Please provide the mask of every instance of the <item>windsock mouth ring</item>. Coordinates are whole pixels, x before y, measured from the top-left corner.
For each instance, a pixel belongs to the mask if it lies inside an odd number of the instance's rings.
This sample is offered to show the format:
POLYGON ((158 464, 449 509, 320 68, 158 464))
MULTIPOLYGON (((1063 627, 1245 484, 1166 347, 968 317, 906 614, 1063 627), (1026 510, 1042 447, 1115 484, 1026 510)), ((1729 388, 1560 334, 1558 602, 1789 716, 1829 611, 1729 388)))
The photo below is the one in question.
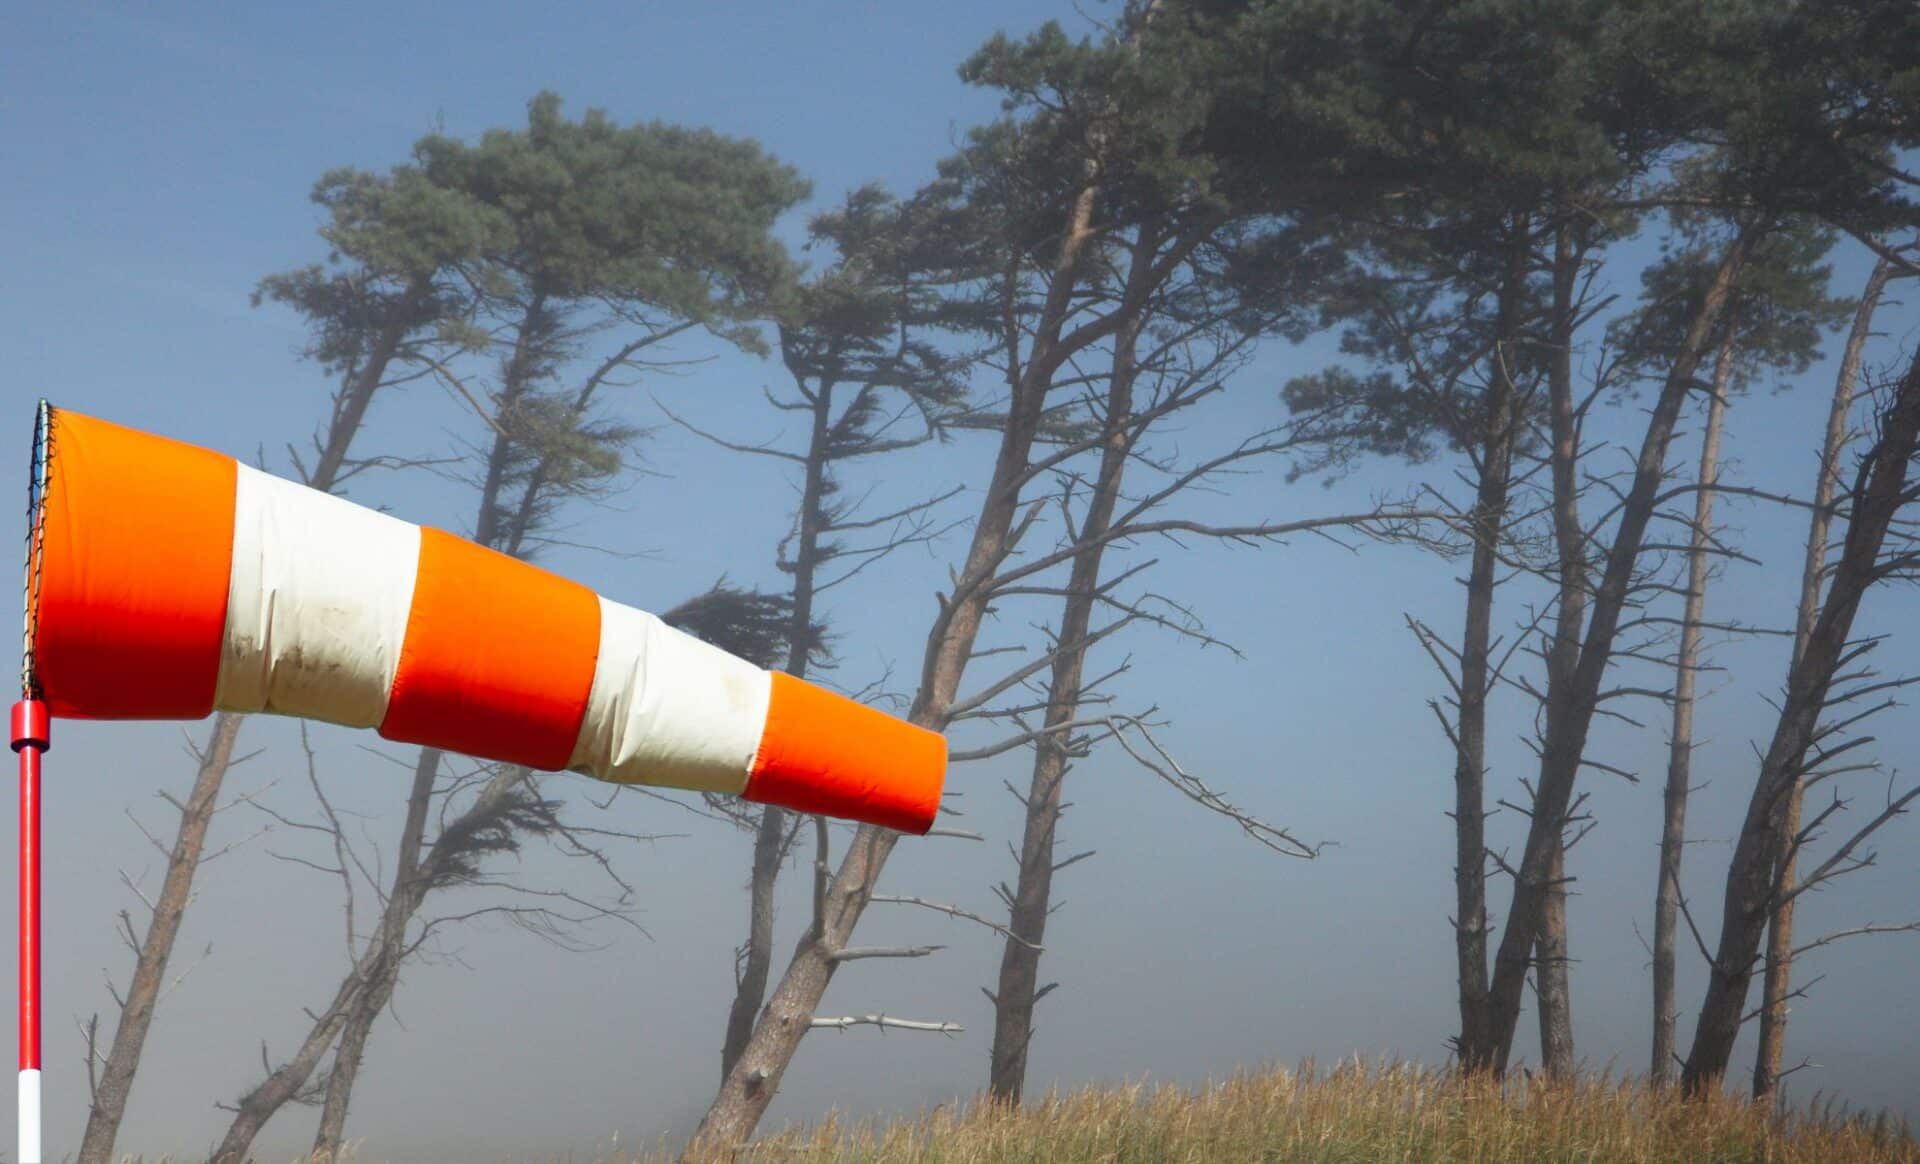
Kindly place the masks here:
POLYGON ((41 695, 36 659, 45 523, 45 504, 51 458, 53 409, 45 398, 37 402, 31 452, 23 578, 23 628, 21 694, 22 700, 38 700, 41 695))

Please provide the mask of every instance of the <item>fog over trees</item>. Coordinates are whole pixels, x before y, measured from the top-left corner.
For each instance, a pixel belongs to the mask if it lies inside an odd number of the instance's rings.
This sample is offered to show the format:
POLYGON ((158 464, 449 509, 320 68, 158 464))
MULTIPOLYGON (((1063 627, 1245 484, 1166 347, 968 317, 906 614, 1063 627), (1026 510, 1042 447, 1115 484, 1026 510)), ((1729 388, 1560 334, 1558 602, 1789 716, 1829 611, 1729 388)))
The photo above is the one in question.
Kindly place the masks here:
MULTIPOLYGON (((1128 0, 1036 16, 943 17, 939 82, 912 91, 918 152, 896 165, 877 120, 818 132, 620 94, 617 68, 575 87, 564 69, 484 106, 342 112, 408 123, 286 154, 244 199, 287 203, 176 297, 206 318, 178 332, 122 316, 166 285, 121 292, 67 341, 15 342, 18 420, 31 396, 196 443, 572 576, 759 664, 809 678, 948 736, 952 760, 940 821, 926 839, 700 794, 616 786, 227 712, 185 729, 61 724, 49 759, 48 1144, 87 1163, 168 1150, 231 1163, 285 1156, 451 1159, 654 1141, 704 1160, 783 1122, 983 1095, 1014 1106, 1081 1080, 1222 1074, 1253 1062, 1385 1053, 1501 1078, 1629 1069, 1678 1094, 1910 1105, 1920 1046, 1896 1033, 1920 964, 1913 681, 1920 680, 1920 357, 1910 299, 1920 260, 1920 9, 1894 1, 1128 0)), ((81 293, 51 277, 44 308, 9 290, 33 329, 81 293)), ((66 242, 56 228, 27 257, 50 270, 66 242)))

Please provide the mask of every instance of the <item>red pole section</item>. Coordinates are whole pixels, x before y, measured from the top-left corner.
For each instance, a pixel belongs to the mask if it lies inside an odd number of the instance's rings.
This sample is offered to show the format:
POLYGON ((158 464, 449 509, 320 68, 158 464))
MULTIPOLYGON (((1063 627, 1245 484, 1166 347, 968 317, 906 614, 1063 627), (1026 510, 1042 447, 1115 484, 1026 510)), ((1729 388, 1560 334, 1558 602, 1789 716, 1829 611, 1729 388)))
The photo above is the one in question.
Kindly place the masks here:
POLYGON ((19 1051, 18 1160, 25 1164, 38 1164, 41 1158, 40 1127, 41 1009, 40 908, 40 794, 41 756, 50 743, 50 718, 46 704, 37 700, 22 700, 13 705, 11 717, 11 746, 19 756, 19 859, 19 1051))

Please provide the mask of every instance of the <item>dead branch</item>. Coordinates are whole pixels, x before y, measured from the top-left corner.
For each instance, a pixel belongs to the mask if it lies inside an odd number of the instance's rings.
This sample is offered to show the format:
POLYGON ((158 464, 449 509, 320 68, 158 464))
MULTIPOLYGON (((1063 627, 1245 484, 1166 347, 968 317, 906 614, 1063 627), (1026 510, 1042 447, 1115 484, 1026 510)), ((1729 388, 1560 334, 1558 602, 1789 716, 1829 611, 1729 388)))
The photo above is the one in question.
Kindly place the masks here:
POLYGON ((1873 935, 1920 932, 1920 920, 1901 924, 1889 924, 1871 923, 1861 926, 1834 932, 1794 948, 1792 954, 1796 958, 1805 953, 1849 938, 1873 935))
POLYGON ((833 962, 842 962, 878 958, 916 958, 928 956, 947 947, 943 945, 925 945, 919 946, 885 947, 850 947, 836 951, 830 956, 833 962))
POLYGON ((871 1014, 830 1018, 816 1017, 808 1022, 811 1029, 834 1029, 845 1031, 855 1026, 870 1025, 883 1029, 898 1029, 951 1035, 965 1032, 964 1027, 956 1023, 941 1021, 926 1021, 899 1019, 882 1014, 871 1014))
POLYGON ((1006 927, 979 914, 950 905, 911 896, 883 895, 876 894, 869 898, 870 902, 878 904, 903 904, 916 906, 945 914, 951 917, 974 922, 996 932, 1009 939, 1036 951, 1045 950, 1042 946, 1019 937, 1006 927))
POLYGON ((1207 809, 1231 820, 1256 841, 1282 855, 1304 859, 1316 858, 1328 842, 1310 843, 1298 839, 1285 829, 1268 823, 1235 806, 1220 793, 1181 766, 1153 735, 1144 721, 1134 717, 1106 716, 1113 737, 1134 760, 1189 799, 1207 809), (1131 744, 1125 734, 1130 729, 1144 741, 1152 756, 1131 744))

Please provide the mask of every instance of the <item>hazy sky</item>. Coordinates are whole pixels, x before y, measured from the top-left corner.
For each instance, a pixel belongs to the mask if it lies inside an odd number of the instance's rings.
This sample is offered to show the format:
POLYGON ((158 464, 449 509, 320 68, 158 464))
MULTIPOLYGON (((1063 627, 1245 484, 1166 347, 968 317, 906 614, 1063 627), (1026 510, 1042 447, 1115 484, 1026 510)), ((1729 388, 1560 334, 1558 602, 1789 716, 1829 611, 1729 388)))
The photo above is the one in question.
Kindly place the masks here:
MULTIPOLYGON (((906 192, 995 101, 958 83, 953 66, 984 37, 1073 7, 1007 3, 583 5, 535 17, 527 6, 241 6, 168 17, 140 7, 18 6, 0 43, 0 417, 0 481, 23 481, 33 398, 215 447, 280 470, 322 417, 329 383, 295 355, 303 334, 290 314, 247 305, 259 276, 322 257, 307 188, 329 166, 388 167, 436 125, 461 136, 521 122, 526 98, 543 87, 624 120, 662 118, 753 136, 815 181, 817 203, 872 179, 906 192)), ((1453 1027, 1451 761, 1425 704, 1441 687, 1403 626, 1403 612, 1458 630, 1457 568, 1405 549, 1349 551, 1313 540, 1261 551, 1157 546, 1152 588, 1192 604, 1245 658, 1144 633, 1101 650, 1096 671, 1130 658, 1123 705, 1159 705, 1180 758, 1255 812, 1337 845, 1313 864, 1278 859, 1106 752, 1076 769, 1062 844, 1099 853, 1062 875, 1042 978, 1062 985, 1041 1004, 1030 1088, 1127 1078, 1196 1080, 1268 1061, 1392 1054, 1439 1062, 1453 1027)), ((611 811, 620 828, 684 835, 621 852, 649 936, 606 929, 595 953, 561 953, 515 931, 465 931, 442 962, 414 967, 373 1038, 350 1129, 378 1159, 469 1160, 581 1151, 687 1129, 713 1093, 750 841, 657 800, 625 797, 611 811)), ((268 854, 303 852, 283 830, 248 842, 206 868, 175 959, 193 970, 163 1003, 121 1142, 124 1151, 197 1151, 218 1136, 228 1102, 258 1078, 261 1040, 285 1053, 345 962, 334 885, 268 854)), ((131 959, 113 936, 116 911, 142 908, 120 876, 151 887, 163 865, 126 814, 170 836, 169 809, 153 793, 191 780, 178 725, 59 724, 46 778, 46 1075, 49 1158, 76 1147, 86 1104, 77 1017, 112 1010, 101 975, 124 979, 131 959)), ((809 1038, 770 1120, 906 1109, 969 1094, 985 1082, 997 945, 967 924, 876 905, 864 939, 949 945, 930 960, 850 965, 823 1009, 956 1020, 968 1033, 951 1039, 862 1031, 809 1038)), ((609 508, 570 511, 571 537, 640 556, 555 552, 546 563, 632 604, 660 609, 721 577, 778 586, 770 552, 794 497, 787 477, 666 430, 643 447, 647 470, 609 508)), ((1595 753, 1645 778, 1586 777, 1601 825, 1570 858, 1576 1035, 1587 1059, 1644 1070, 1650 1001, 1646 962, 1665 737, 1651 706, 1647 731, 1600 730, 1595 753)), ((1920 938, 1898 937, 1821 951, 1801 971, 1829 975, 1794 1011, 1789 1053, 1822 1065, 1793 1079, 1797 1095, 1825 1087, 1863 1105, 1912 1104, 1920 1061, 1908 1016, 1920 1008, 1920 938)), ((1702 720, 1689 895, 1713 902, 1784 661, 1771 641, 1723 647, 1702 720)), ((907 685, 957 538, 896 557, 831 597, 842 685, 907 685)), ((902 845, 886 886, 991 912, 1018 814, 1000 781, 1026 779, 1018 755, 952 774, 982 845, 943 839, 902 845)), ((648 392, 707 425, 757 440, 782 431, 758 393, 781 378, 777 366, 691 344, 684 354, 714 358, 628 397, 620 413, 646 425, 663 421, 648 392)), ((1824 364, 1789 393, 1759 392, 1732 413, 1733 473, 1804 494, 1832 370, 1824 364)), ((1725 513, 1763 567, 1735 567, 1711 600, 1716 615, 1780 624, 1791 609, 1801 518, 1735 503, 1725 513)), ((1803 933, 1920 915, 1920 836, 1897 826, 1882 844, 1882 864, 1802 908, 1803 933)), ((1350 509, 1417 477, 1384 465, 1332 487, 1247 476, 1195 505, 1210 514, 1284 518, 1350 509)), ((372 734, 316 729, 324 775, 384 853, 398 827, 404 776, 370 752, 372 734)), ((1326 356, 1326 340, 1265 353, 1225 400, 1169 439, 1198 454, 1279 417, 1274 386, 1326 356)), ((363 449, 447 455, 476 425, 439 392, 421 386, 378 404, 363 449)), ((300 812, 304 773, 292 724, 253 719, 230 788, 300 812)), ((467 529, 471 497, 441 479, 367 476, 350 495, 416 520, 467 529)), ((976 439, 916 460, 878 488, 877 505, 978 475, 989 447, 976 439)), ((1503 696, 1494 726, 1491 789, 1511 797, 1528 768, 1528 710, 1503 696)), ((1878 722, 1878 755, 1897 770, 1920 744, 1920 716, 1901 708, 1878 722)), ((1865 626, 1890 631, 1920 615, 1911 590, 1873 595, 1865 626)), ((261 1141, 267 1159, 304 1148, 314 1115, 291 1109, 261 1141)), ((1913 314, 1899 304, 1883 311, 1879 366, 1911 347, 1913 314)), ((785 956, 803 913, 804 876, 789 872, 776 951, 785 956)), ((219 817, 214 845, 246 839, 268 821, 240 806, 219 817)), ((1019 643, 1047 610, 1009 610, 986 641, 1019 643)), ((1703 984, 1702 959, 1682 950, 1683 1036, 1703 984)), ((530 854, 528 880, 579 885, 580 871, 530 854)), ((1866 264, 1852 251, 1837 263, 1842 291, 1856 289, 1866 264)), ((1639 423, 1631 404, 1595 420, 1610 435, 1639 423)), ((605 789, 560 775, 547 788, 572 799, 605 789)), ((1511 813, 1493 821, 1494 844, 1518 845, 1511 813)), ((1895 637, 1884 666, 1912 658, 1912 641, 1895 637)), ((8 507, 0 538, 18 539, 20 507, 8 507)))

